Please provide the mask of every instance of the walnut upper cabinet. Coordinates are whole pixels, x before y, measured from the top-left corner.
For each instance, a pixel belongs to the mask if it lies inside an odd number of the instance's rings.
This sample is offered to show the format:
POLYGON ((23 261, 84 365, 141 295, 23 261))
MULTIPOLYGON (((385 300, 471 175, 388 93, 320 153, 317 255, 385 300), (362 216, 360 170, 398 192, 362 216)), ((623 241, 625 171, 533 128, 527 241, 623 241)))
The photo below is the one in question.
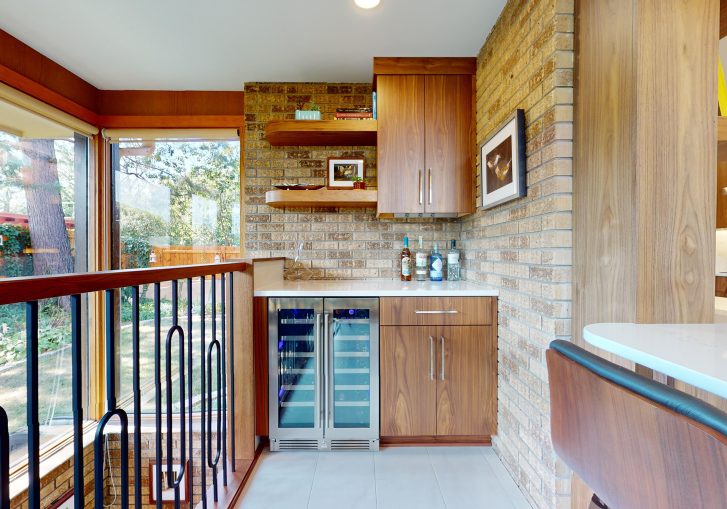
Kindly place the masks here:
POLYGON ((474 194, 472 156, 474 148, 473 123, 473 76, 476 66, 475 58, 374 58, 374 65, 378 127, 377 141, 378 215, 384 216, 420 215, 446 217, 457 217, 474 212, 474 194))

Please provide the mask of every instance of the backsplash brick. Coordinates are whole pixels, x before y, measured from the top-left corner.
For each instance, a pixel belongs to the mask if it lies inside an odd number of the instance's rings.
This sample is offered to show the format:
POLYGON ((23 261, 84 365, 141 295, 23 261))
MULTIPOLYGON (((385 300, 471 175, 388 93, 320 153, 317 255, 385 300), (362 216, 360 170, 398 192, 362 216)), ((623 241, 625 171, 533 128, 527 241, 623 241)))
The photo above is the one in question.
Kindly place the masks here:
MULTIPOLYGON (((479 165, 479 147, 517 107, 525 110, 528 196, 462 219, 463 275, 467 280, 484 282, 500 289, 499 304, 499 419, 498 434, 493 441, 498 454, 534 508, 569 508, 570 472, 556 457, 550 441, 549 390, 544 352, 551 340, 571 338, 572 235, 573 27, 573 0, 509 0, 478 56, 477 87, 477 156, 479 165)), ((478 169, 478 203, 481 197, 478 169)))
POLYGON ((291 256, 298 243, 304 243, 302 262, 311 269, 314 279, 341 279, 396 278, 399 274, 398 261, 404 235, 410 235, 410 246, 416 246, 417 236, 422 235, 428 250, 436 240, 442 249, 450 239, 460 240, 461 225, 453 220, 423 218, 378 220, 374 209, 278 209, 265 206, 264 193, 282 182, 300 182, 325 185, 327 157, 344 157, 365 158, 367 188, 376 188, 376 147, 272 147, 264 138, 265 123, 270 120, 294 119, 295 108, 311 100, 321 106, 322 120, 333 119, 337 107, 371 106, 371 84, 355 83, 246 83, 245 88, 245 181, 246 249, 249 256, 291 256))

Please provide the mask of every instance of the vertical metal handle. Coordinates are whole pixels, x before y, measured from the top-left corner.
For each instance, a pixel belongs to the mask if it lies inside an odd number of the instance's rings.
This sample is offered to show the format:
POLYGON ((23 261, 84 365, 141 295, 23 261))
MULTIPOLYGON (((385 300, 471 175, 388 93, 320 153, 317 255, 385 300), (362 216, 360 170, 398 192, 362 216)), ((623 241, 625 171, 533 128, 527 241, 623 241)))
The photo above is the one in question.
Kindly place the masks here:
POLYGON ((422 170, 418 170, 418 181, 419 199, 419 203, 421 206, 423 202, 423 198, 422 177, 422 170))
POLYGON ((441 359, 441 372, 440 374, 441 380, 445 380, 445 340, 444 336, 440 336, 441 359))
POLYGON ((315 329, 314 333, 315 339, 315 348, 317 352, 317 356, 318 360, 316 368, 317 368, 317 375, 315 378, 315 391, 319 398, 319 424, 321 428, 323 427, 324 411, 324 404, 325 398, 322 390, 321 377, 324 376, 323 370, 324 364, 323 356, 320 351, 321 341, 320 342, 321 330, 321 314, 317 313, 315 317, 315 329))
POLYGON ((428 170, 428 204, 432 205, 432 198, 433 194, 432 187, 432 172, 430 167, 428 170))
POLYGON ((430 367, 429 374, 430 380, 434 380, 434 357, 435 359, 434 350, 434 341, 432 336, 429 336, 430 344, 430 367))
POLYGON ((324 330, 323 339, 325 347, 324 357, 328 367, 325 374, 325 381, 326 407, 328 427, 331 428, 331 418, 333 411, 333 387, 331 379, 334 376, 333 371, 333 354, 332 349, 330 346, 330 337, 329 318, 330 316, 327 312, 324 316, 324 330))

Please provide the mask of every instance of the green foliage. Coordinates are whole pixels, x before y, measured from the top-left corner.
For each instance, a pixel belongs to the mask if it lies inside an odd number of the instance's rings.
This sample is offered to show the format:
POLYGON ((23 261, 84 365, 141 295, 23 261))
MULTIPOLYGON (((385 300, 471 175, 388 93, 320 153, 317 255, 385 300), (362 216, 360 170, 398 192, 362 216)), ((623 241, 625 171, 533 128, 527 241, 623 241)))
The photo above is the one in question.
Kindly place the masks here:
POLYGON ((6 277, 14 277, 32 275, 33 271, 32 256, 24 254, 23 251, 31 246, 30 234, 28 229, 21 226, 6 224, 0 224, 0 235, 4 241, 0 247, 0 275, 6 277))
POLYGON ((170 197, 169 225, 160 217, 149 212, 123 207, 121 217, 121 236, 124 243, 128 242, 136 256, 143 257, 146 246, 135 241, 142 240, 150 241, 154 237, 164 237, 168 245, 218 245, 222 246, 239 245, 239 230, 233 222, 233 212, 238 213, 234 206, 239 204, 239 144, 226 142, 156 142, 153 154, 146 156, 122 156, 119 169, 124 173, 169 189, 170 197), (217 214, 212 221, 201 221, 199 206, 195 207, 194 202, 205 205, 217 214))
MULTIPOLYGON (((24 359, 26 354, 25 314, 23 304, 0 306, 0 365, 24 359)), ((64 345, 70 344, 71 334, 71 321, 70 314, 64 310, 53 301, 42 301, 39 311, 39 353, 48 352, 64 345)))

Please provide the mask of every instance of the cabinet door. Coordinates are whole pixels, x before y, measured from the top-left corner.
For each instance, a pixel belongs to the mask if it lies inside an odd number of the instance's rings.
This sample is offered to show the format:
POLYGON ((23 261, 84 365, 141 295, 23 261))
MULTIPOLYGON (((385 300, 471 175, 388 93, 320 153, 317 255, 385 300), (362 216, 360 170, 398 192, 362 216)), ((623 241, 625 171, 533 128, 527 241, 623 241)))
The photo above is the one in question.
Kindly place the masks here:
POLYGON ((382 75, 377 77, 377 118, 378 122, 377 153, 378 214, 424 213, 424 193, 424 76, 394 75, 382 75))
POLYGON ((425 116, 426 120, 425 137, 426 188, 425 207, 426 213, 451 214, 463 214, 473 212, 474 198, 472 151, 474 144, 472 118, 472 75, 427 75, 425 81, 425 116))
POLYGON ((467 326, 451 327, 443 326, 437 328, 437 396, 436 421, 437 435, 492 435, 496 433, 497 357, 495 330, 490 326, 467 326))
POLYGON ((381 327, 380 358, 381 436, 433 436, 436 432, 436 382, 434 375, 435 360, 434 329, 425 327, 381 327))

